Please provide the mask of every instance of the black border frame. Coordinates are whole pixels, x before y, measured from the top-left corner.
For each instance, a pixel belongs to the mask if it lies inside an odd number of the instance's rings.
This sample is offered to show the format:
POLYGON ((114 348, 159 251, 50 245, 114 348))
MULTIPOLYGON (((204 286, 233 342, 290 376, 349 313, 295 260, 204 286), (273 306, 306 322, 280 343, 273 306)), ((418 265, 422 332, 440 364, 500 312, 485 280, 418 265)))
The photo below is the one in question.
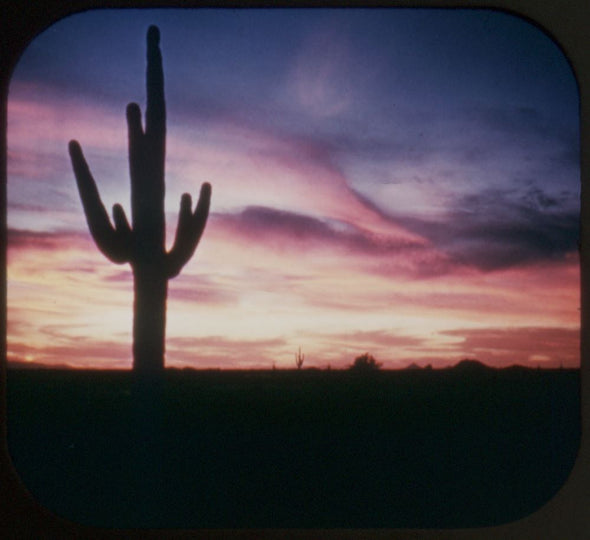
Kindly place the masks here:
POLYGON ((320 1, 280 0, 273 2, 174 0, 9 0, 0 6, 0 154, 0 317, 0 472, 0 536, 7 538, 56 538, 113 539, 122 537, 135 539, 200 538, 220 539, 225 538, 272 538, 405 539, 456 539, 477 538, 482 540, 503 538, 534 539, 589 539, 590 529, 590 448, 588 442, 590 431, 590 341, 587 337, 590 305, 590 241, 586 233, 590 211, 590 196, 588 189, 590 178, 590 4, 587 0, 570 0, 566 3, 555 0, 462 0, 320 1), (19 478, 11 462, 6 443, 6 215, 7 148, 6 143, 8 86, 12 72, 21 54, 34 37, 55 22, 67 16, 90 9, 107 8, 163 8, 168 7, 294 7, 372 7, 461 8, 495 9, 516 15, 536 25, 558 44, 568 59, 577 79, 580 96, 581 206, 580 260, 581 268, 581 444, 577 460, 566 483, 555 496, 536 512, 517 521, 498 526, 473 529, 328 529, 322 530, 268 529, 122 530, 93 528, 76 524, 55 515, 35 501, 19 478))

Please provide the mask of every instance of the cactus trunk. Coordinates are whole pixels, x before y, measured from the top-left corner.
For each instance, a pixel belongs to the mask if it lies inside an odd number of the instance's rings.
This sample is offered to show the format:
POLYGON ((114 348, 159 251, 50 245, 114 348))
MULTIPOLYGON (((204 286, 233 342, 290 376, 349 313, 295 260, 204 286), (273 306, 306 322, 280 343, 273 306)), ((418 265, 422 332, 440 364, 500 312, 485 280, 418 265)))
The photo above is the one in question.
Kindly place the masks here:
POLYGON ((167 284, 167 279, 163 277, 162 268, 143 265, 133 269, 134 281, 134 308, 133 331, 133 370, 139 373, 148 373, 157 372, 164 369, 167 284))
POLYGON ((162 61, 159 45, 159 30, 152 25, 147 32, 147 105, 144 131, 139 105, 132 103, 127 106, 131 192, 132 228, 122 207, 116 203, 113 208, 114 227, 111 223, 78 142, 70 141, 70 155, 89 229, 100 251, 114 263, 130 263, 133 271, 134 283, 133 371, 143 374, 157 374, 164 369, 167 288, 169 280, 178 274, 194 253, 205 227, 209 211, 211 187, 207 182, 202 185, 198 203, 193 213, 190 194, 182 194, 176 236, 171 251, 165 252, 165 214, 164 210, 165 180, 164 170, 165 158, 166 115, 162 61))

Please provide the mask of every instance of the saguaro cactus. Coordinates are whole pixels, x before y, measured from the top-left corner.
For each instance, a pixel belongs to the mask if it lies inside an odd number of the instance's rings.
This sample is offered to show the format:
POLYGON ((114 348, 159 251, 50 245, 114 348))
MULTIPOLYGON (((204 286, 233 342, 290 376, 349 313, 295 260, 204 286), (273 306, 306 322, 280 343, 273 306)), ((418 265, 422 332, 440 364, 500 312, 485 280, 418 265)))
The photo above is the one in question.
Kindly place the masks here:
POLYGON ((160 35, 157 27, 151 26, 147 33, 147 105, 144 131, 142 126, 140 107, 133 102, 127 106, 128 140, 131 189, 132 228, 120 204, 113 205, 114 227, 111 223, 79 143, 73 139, 68 146, 79 192, 91 235, 100 251, 111 261, 119 264, 130 263, 134 278, 133 364, 133 370, 142 373, 158 372, 164 368, 166 310, 168 280, 178 275, 193 254, 204 230, 209 212, 211 187, 207 182, 202 185, 198 202, 193 213, 191 196, 185 192, 181 198, 177 230, 172 248, 167 253, 165 245, 164 183, 166 119, 162 59, 159 45, 160 35))
POLYGON ((305 355, 301 353, 301 348, 299 347, 298 353, 295 354, 295 361, 297 368, 297 369, 301 369, 303 364, 305 355))

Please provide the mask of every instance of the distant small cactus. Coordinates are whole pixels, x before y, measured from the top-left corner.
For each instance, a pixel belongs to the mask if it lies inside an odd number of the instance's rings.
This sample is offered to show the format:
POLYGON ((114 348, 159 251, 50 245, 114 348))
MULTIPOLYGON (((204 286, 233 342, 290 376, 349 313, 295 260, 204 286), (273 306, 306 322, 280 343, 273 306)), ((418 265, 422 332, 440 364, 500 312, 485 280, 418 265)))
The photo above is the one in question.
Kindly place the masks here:
POLYGON ((299 347, 298 353, 295 354, 295 361, 297 368, 297 369, 301 369, 303 364, 305 355, 301 353, 301 348, 299 347))

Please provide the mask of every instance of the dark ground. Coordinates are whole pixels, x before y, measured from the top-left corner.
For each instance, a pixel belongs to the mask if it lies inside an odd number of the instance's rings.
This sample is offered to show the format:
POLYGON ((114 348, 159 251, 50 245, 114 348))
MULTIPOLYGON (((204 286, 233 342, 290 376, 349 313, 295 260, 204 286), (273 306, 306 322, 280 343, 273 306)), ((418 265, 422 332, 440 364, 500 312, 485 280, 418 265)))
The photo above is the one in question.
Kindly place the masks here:
POLYGON ((161 403, 150 398, 136 406, 130 372, 55 370, 9 370, 7 375, 8 445, 17 471, 33 495, 52 511, 77 523, 109 527, 345 527, 434 527, 438 528, 484 526, 509 522, 533 512, 550 499, 567 478, 577 454, 580 432, 579 370, 456 370, 383 371, 365 377, 346 371, 272 371, 244 372, 167 370, 161 403))

